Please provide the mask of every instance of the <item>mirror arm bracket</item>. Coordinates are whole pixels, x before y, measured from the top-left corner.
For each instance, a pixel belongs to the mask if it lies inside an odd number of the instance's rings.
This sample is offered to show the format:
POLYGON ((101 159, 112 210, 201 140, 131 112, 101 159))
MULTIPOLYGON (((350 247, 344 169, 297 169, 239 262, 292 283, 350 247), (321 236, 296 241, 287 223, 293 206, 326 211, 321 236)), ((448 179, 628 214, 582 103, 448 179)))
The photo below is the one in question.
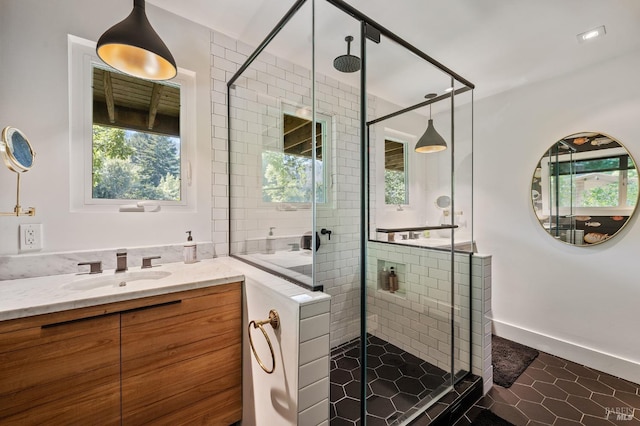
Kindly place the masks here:
POLYGON ((20 205, 20 173, 16 172, 17 176, 17 182, 16 205, 13 212, 0 212, 0 216, 17 216, 15 217, 24 216, 35 216, 35 207, 29 207, 27 210, 23 211, 20 205))

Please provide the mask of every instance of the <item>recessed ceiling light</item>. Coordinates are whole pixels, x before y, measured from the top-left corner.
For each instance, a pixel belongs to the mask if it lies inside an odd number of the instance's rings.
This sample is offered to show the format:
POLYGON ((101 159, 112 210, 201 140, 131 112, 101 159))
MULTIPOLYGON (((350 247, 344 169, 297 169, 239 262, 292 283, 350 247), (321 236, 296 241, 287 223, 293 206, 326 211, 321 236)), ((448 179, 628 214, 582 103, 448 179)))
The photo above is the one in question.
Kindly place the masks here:
POLYGON ((581 43, 587 42, 603 36, 606 34, 605 26, 603 25, 598 27, 597 27, 577 35, 578 42, 581 43))

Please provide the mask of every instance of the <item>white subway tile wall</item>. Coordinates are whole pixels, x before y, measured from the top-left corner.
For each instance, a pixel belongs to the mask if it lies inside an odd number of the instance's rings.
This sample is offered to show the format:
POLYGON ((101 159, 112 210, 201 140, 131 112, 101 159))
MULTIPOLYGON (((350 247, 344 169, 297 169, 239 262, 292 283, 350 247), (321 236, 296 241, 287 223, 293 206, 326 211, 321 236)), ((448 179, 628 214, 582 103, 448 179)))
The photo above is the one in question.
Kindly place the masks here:
MULTIPOLYGON (((228 242, 231 237, 231 253, 244 253, 263 248, 270 227, 275 227, 276 250, 287 249, 291 235, 300 235, 312 230, 312 210, 307 206, 295 206, 289 209, 278 208, 262 202, 262 149, 279 146, 282 132, 281 125, 282 105, 311 107, 311 70, 264 52, 247 68, 231 90, 231 175, 232 197, 229 204, 221 194, 228 194, 227 180, 226 123, 226 83, 252 50, 247 45, 218 33, 212 32, 212 89, 214 140, 213 188, 214 198, 214 241, 216 255, 228 254, 228 242), (228 230, 228 205, 232 209, 231 236, 228 230), (287 238, 277 238, 284 233, 287 238)), ((317 226, 332 230, 331 240, 322 235, 322 245, 316 255, 315 273, 316 285, 321 285, 327 293, 333 296, 330 323, 332 347, 357 337, 359 333, 359 276, 360 166, 360 88, 346 85, 326 76, 316 75, 316 99, 318 111, 332 118, 331 141, 325 164, 331 169, 326 202, 317 206, 317 226)), ((368 115, 373 116, 375 112, 375 98, 368 97, 368 115)))
POLYGON ((491 256, 474 255, 471 261, 471 276, 469 272, 469 254, 458 254, 454 255, 454 302, 452 311, 450 274, 451 268, 451 256, 448 252, 388 244, 369 241, 367 255, 367 305, 368 309, 367 328, 370 333, 399 347, 447 371, 451 370, 451 316, 453 311, 454 334, 454 371, 466 370, 483 377, 486 384, 491 378, 491 362, 490 341, 491 335, 490 310, 491 256), (378 276, 381 266, 396 265, 407 273, 399 274, 400 290, 393 294, 380 288, 378 276), (469 365, 470 353, 472 362, 471 370, 469 365))

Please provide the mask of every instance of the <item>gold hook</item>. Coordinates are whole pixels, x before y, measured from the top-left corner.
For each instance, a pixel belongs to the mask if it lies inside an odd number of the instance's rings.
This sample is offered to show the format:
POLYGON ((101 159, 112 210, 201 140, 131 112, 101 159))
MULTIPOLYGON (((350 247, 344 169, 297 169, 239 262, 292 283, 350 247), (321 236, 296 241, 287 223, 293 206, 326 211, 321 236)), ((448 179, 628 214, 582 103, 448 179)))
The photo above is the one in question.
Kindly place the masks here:
POLYGON ((252 351, 257 361, 261 367, 267 374, 271 374, 275 370, 276 364, 274 350, 271 341, 263 327, 266 324, 270 324, 274 330, 279 328, 280 320, 278 312, 274 309, 269 311, 269 319, 261 321, 250 321, 248 328, 248 335, 252 351), (271 353, 272 361, 272 368, 269 370, 261 360, 253 344, 251 333, 251 328, 252 324, 254 329, 256 328, 260 328, 268 344, 271 353))

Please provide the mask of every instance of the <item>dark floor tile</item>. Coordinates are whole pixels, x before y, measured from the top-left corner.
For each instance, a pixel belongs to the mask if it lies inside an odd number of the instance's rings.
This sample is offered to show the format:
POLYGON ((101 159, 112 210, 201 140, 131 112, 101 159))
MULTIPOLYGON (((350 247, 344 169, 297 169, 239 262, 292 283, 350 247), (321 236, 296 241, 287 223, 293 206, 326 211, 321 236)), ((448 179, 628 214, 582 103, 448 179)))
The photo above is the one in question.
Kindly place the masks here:
POLYGON ((546 408, 540 404, 522 400, 516 406, 527 418, 533 420, 544 423, 551 424, 556 420, 556 416, 546 408))
POLYGON ((527 373, 525 369, 525 372, 519 376, 515 383, 518 383, 526 385, 531 385, 536 381, 528 374, 527 373))
MULTIPOLYGON (((621 425, 625 426, 640 425, 640 386, 575 363, 541 352, 539 357, 528 367, 511 388, 507 389, 497 385, 493 386, 489 393, 480 399, 473 408, 476 412, 485 406, 496 414, 518 426, 552 425, 557 426, 577 426, 621 425), (615 412, 607 418, 607 408, 636 407, 634 420, 615 420, 615 412)), ((473 412, 469 410, 465 415, 465 421, 461 421, 457 426, 468 426, 472 419, 473 412)))
POLYGON ((367 353, 368 355, 379 356, 384 354, 385 350, 383 346, 377 345, 373 345, 373 344, 367 346, 367 353))
POLYGON ((544 397, 541 393, 534 389, 533 387, 516 383, 515 383, 508 389, 519 398, 525 400, 539 403, 543 401, 544 397))
POLYGON ((386 418, 390 416, 396 412, 395 407, 389 398, 377 395, 373 395, 367 399, 367 412, 381 418, 386 418))
MULTIPOLYGON (((367 415, 367 426, 387 426, 388 424, 386 420, 384 419, 369 415, 367 415)), ((333 425, 334 424, 330 425, 333 426, 333 425)))
POLYGON ((546 365, 549 366, 563 367, 564 368, 567 364, 567 362, 561 358, 542 352, 540 352, 539 356, 536 358, 538 359, 546 365))
POLYGON ((406 377, 402 377, 395 381, 396 385, 401 392, 417 395, 425 391, 425 388, 419 380, 414 378, 404 376, 406 377))
POLYGON ((623 402, 631 407, 636 407, 638 412, 640 412, 640 396, 635 393, 631 393, 627 392, 619 391, 616 390, 614 394, 615 398, 616 398, 623 402))
POLYGON ((577 380, 578 376, 572 372, 562 367, 552 366, 545 367, 545 371, 557 378, 565 379, 566 380, 573 381, 577 380))
POLYGON ((519 409, 512 405, 497 402, 492 406, 491 411, 504 419, 512 423, 516 426, 526 426, 529 420, 519 409))
POLYGON ((407 411, 413 407, 419 402, 419 398, 417 396, 401 392, 391 397, 391 400, 398 411, 403 412, 407 411))
POLYGON ((390 343, 385 342, 384 346, 386 350, 387 353, 391 354, 395 354, 399 355, 406 351, 390 343))
POLYGON ((568 403, 564 401, 557 400, 550 398, 546 398, 541 404, 558 417, 578 421, 582 418, 582 413, 568 403))
POLYGON ((614 397, 609 395, 605 395, 597 393, 594 393, 591 398, 593 401, 606 408, 617 407, 630 407, 625 403, 614 397))
POLYGON ((371 390, 373 394, 387 397, 391 397, 395 395, 399 392, 398 388, 395 383, 384 379, 378 379, 370 383, 371 390))
POLYGON ((430 390, 434 390, 435 389, 444 383, 444 380, 442 376, 438 376, 433 374, 425 374, 419 379, 422 384, 424 385, 426 389, 430 390))
POLYGON ((606 419, 604 416, 596 417, 588 415, 584 415, 581 421, 584 426, 610 426, 615 423, 613 423, 606 419))
POLYGON ((339 369, 335 369, 330 372, 330 382, 336 384, 343 385, 350 382, 354 380, 353 376, 352 376, 350 371, 339 369))
POLYGON ((335 403, 336 416, 340 417, 345 419, 354 421, 360 418, 360 401, 350 398, 345 398, 335 403))
POLYGON ((515 405, 520 399, 508 389, 503 388, 499 386, 494 385, 488 393, 493 400, 497 403, 503 403, 513 405, 515 405))
POLYGON ((353 421, 338 417, 332 417, 330 423, 331 426, 355 426, 356 423, 353 421))
POLYGON ((613 395, 614 391, 611 387, 597 380, 592 379, 583 377, 580 377, 575 381, 593 392, 606 395, 613 395))
POLYGON ((570 420, 562 418, 558 418, 554 424, 554 426, 581 426, 582 424, 581 422, 577 421, 570 420))
POLYGON ((369 355, 367 357, 367 367, 375 369, 383 365, 383 363, 380 358, 381 357, 369 355))
POLYGON ((360 366, 360 362, 359 359, 357 359, 349 357, 344 357, 336 361, 336 366, 341 369, 348 370, 352 370, 360 366))
POLYGON ((540 381, 550 383, 555 383, 556 378, 549 373, 541 369, 530 366, 527 370, 527 374, 536 381, 540 381))
POLYGON ((566 400, 569 394, 565 391, 559 387, 555 384, 551 384, 544 382, 535 382, 532 386, 533 388, 546 397, 552 398, 560 400, 566 400))
POLYGON ((416 378, 419 378, 426 374, 419 364, 415 363, 406 363, 406 364, 399 367, 399 370, 403 375, 416 378))
POLYGON ((596 416, 602 416, 604 411, 602 406, 588 398, 583 397, 574 395, 570 395, 567 399, 567 402, 581 412, 585 414, 596 416))
POLYGON ((345 393, 344 388, 340 385, 332 383, 330 385, 330 399, 333 403, 345 397, 345 393))
POLYGON ((592 370, 582 365, 568 361, 565 368, 580 377, 595 379, 598 379, 599 374, 592 370))
POLYGON ((382 378, 387 380, 394 381, 402 377, 402 374, 398 368, 386 364, 376 368, 376 373, 379 378, 382 378))
POLYGON ((560 379, 555 382, 556 386, 565 391, 570 395, 572 395, 589 398, 592 393, 591 391, 580 384, 575 382, 572 382, 560 379))
POLYGON ((360 356, 360 351, 359 347, 354 347, 344 353, 345 356, 348 356, 354 358, 359 358, 360 356))
POLYGON ((380 356, 380 360, 386 365, 394 367, 399 367, 407 363, 406 362, 402 357, 401 354, 391 353, 387 353, 380 356))
POLYGON ((355 380, 350 382, 343 386, 344 391, 347 397, 358 400, 360 399, 361 389, 360 381, 355 380))
POLYGON ((453 426, 469 426, 472 424, 472 420, 470 420, 465 416, 463 416, 455 422, 453 426))
POLYGON ((429 408, 427 412, 429 417, 432 419, 436 418, 439 415, 447 408, 447 404, 442 403, 438 402, 433 405, 429 408))
POLYGON ((612 388, 617 391, 621 391, 635 394, 640 387, 640 385, 635 384, 631 382, 603 373, 599 376, 598 380, 601 382, 606 384, 612 388))
POLYGON ((476 406, 478 406, 482 408, 490 408, 493 404, 494 402, 490 397, 484 396, 477 402, 476 401, 476 406))

